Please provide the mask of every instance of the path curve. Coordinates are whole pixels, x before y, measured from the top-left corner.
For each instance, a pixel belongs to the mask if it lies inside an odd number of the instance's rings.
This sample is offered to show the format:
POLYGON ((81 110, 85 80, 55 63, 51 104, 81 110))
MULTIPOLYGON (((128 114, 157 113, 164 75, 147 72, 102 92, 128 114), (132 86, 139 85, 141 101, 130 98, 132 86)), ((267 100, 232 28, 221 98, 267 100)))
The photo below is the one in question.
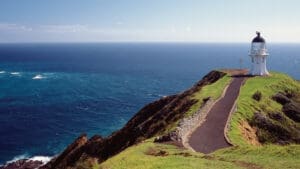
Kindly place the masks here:
POLYGON ((189 144, 195 151, 207 154, 212 152, 218 149, 228 147, 232 145, 227 142, 224 134, 224 130, 232 108, 233 107, 238 96, 240 88, 244 81, 246 77, 233 77, 233 79, 229 85, 225 93, 224 97, 220 98, 214 105, 208 113, 206 119, 201 126, 198 127, 191 135, 188 142, 189 144))

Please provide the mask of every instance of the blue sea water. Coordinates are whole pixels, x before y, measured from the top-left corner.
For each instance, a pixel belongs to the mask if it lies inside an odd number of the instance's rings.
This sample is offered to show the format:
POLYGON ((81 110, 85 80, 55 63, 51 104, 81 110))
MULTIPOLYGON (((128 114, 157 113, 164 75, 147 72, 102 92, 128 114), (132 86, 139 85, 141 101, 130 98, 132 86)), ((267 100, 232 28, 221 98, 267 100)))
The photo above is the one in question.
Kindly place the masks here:
MULTIPOLYGON (((249 44, 218 44, 184 43, 104 43, 62 44, 0 44, 0 164, 17 157, 27 157, 40 155, 47 156, 52 156, 58 153, 75 138, 82 133, 86 133, 90 136, 97 133, 106 136, 120 128, 141 108, 146 104, 163 96, 177 93, 186 89, 192 85, 212 69, 225 68, 250 68, 250 59, 247 55, 249 51, 249 44)), ((268 68, 273 71, 279 71, 284 72, 295 78, 300 80, 300 44, 269 44, 270 57, 268 59, 268 68)))

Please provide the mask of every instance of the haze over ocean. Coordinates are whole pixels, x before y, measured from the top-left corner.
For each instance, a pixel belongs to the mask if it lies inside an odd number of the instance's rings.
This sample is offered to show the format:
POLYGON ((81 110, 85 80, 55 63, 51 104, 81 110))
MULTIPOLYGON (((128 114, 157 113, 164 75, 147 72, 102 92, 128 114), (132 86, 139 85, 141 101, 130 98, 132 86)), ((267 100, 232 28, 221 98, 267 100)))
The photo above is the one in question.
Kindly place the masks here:
MULTIPOLYGON (((177 93, 190 87, 212 69, 227 68, 250 68, 250 58, 248 54, 250 43, 219 44, 201 43, 76 43, 72 44, 64 43, 48 43, 40 44, 29 43, 25 44, 0 44, 0 164, 19 156, 34 156, 39 155, 52 156, 58 153, 75 138, 85 131, 91 136, 96 133, 105 136, 121 127, 141 108, 146 104, 163 96, 177 93)), ((269 54, 267 65, 269 70, 284 72, 296 79, 300 79, 300 44, 268 44, 269 54)))

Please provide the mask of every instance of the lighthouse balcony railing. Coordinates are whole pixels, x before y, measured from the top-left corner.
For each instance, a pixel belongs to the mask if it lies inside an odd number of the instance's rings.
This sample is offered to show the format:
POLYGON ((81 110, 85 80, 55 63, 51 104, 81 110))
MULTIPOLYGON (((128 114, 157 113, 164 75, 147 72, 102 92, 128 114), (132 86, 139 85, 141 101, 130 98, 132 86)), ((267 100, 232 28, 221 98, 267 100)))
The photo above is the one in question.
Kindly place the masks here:
POLYGON ((261 49, 257 50, 251 50, 250 55, 268 55, 268 50, 266 49, 261 49))

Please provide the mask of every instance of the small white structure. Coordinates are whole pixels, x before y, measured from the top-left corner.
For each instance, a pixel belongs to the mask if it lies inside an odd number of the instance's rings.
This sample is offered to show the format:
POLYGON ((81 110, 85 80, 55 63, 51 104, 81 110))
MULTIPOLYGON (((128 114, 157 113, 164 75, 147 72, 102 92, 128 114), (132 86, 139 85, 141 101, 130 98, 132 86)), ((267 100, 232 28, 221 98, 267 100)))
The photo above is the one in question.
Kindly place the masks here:
POLYGON ((250 55, 252 63, 251 71, 250 73, 251 75, 255 75, 262 76, 269 75, 269 73, 266 67, 266 60, 268 55, 269 55, 266 48, 266 43, 264 39, 264 38, 261 37, 260 32, 256 32, 257 36, 252 40, 250 55))

